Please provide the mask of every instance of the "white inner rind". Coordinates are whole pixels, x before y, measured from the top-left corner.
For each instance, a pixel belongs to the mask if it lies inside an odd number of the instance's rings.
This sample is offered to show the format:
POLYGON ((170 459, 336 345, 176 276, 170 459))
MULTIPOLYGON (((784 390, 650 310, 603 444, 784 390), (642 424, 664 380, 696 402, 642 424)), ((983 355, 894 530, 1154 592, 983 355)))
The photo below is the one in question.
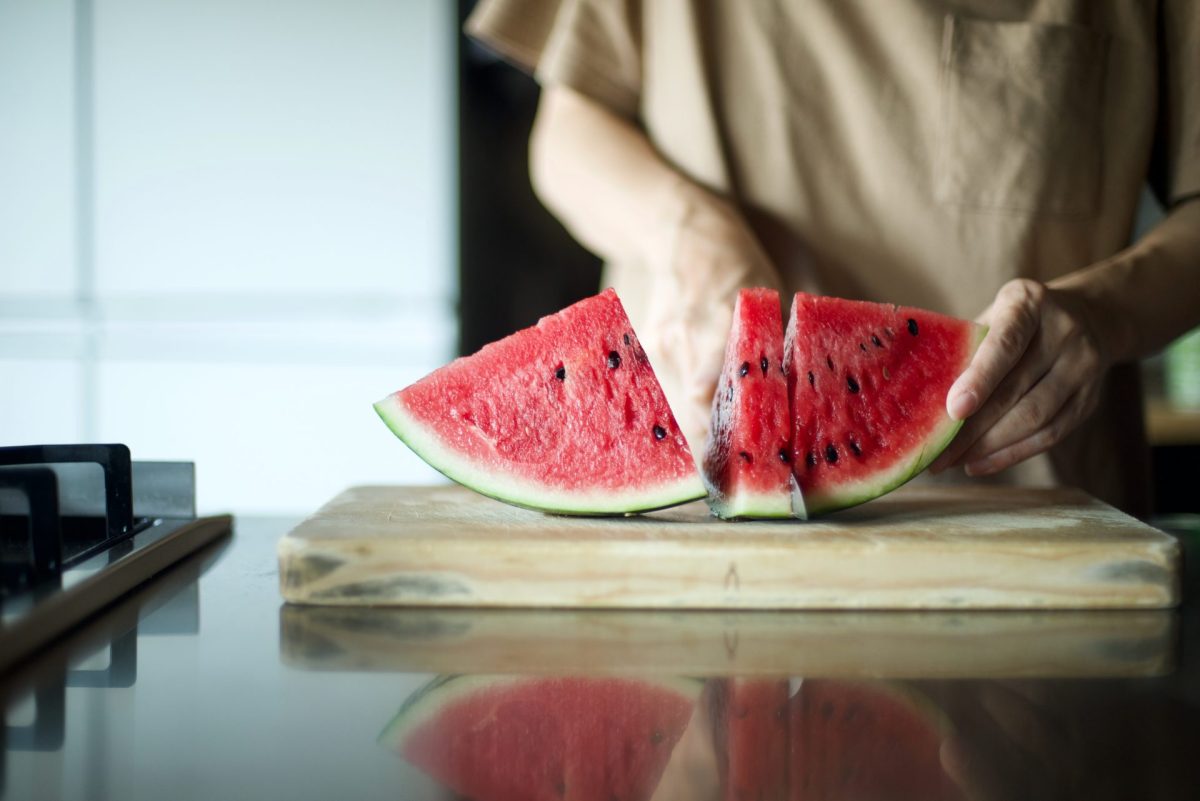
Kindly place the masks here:
POLYGON ((648 487, 643 476, 635 476, 627 487, 597 489, 593 491, 566 490, 529 479, 522 479, 502 470, 486 466, 445 445, 437 433, 410 414, 394 394, 374 403, 374 408, 391 430, 428 464, 451 479, 480 493, 515 505, 547 512, 590 515, 623 514, 665 508, 705 497, 706 492, 699 475, 693 470, 690 475, 648 487))
POLYGON ((793 516, 791 499, 790 495, 776 492, 737 492, 731 497, 710 496, 709 503, 714 513, 721 518, 789 518, 793 516))

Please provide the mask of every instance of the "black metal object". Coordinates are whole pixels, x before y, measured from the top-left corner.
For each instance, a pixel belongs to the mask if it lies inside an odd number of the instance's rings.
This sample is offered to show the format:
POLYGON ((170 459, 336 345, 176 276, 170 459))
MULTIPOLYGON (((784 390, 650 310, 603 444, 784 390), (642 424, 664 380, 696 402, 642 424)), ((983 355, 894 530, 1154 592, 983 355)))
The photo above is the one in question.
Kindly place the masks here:
POLYGON ((0 466, 11 465, 43 465, 77 463, 97 463, 104 470, 106 527, 108 538, 116 539, 133 529, 132 461, 128 447, 121 444, 72 444, 68 445, 39 445, 4 447, 0 448, 0 466))
POLYGON ((129 448, 120 444, 75 444, 0 447, 0 486, 15 490, 26 497, 29 509, 27 516, 7 514, 0 517, 4 546, 3 572, 0 576, 0 595, 22 591, 25 587, 56 580, 62 570, 79 563, 129 537, 146 525, 146 521, 135 520, 133 506, 132 463, 129 448), (90 463, 100 466, 103 476, 103 502, 100 508, 71 512, 63 508, 64 490, 60 473, 67 465, 90 463))
POLYGON ((31 724, 20 726, 11 726, 4 722, 0 729, 3 733, 6 751, 56 751, 61 749, 65 738, 65 672, 61 671, 43 677, 34 690, 35 716, 31 724))
POLYGON ((13 490, 25 497, 28 508, 28 516, 8 515, 0 517, 0 542, 3 546, 3 558, 0 562, 0 597, 8 587, 18 591, 61 575, 62 544, 56 475, 47 467, 10 468, 0 469, 0 488, 13 490))

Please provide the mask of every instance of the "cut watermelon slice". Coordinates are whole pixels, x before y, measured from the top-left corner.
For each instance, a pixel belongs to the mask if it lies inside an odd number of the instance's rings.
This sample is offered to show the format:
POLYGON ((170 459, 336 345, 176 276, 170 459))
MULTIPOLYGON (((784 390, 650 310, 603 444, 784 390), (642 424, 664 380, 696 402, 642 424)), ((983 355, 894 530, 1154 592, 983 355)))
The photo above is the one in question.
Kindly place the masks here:
POLYGON ((726 347, 724 366, 713 401, 712 426, 704 457, 703 472, 713 513, 723 518, 784 518, 792 516, 796 484, 791 471, 790 422, 787 385, 783 367, 783 332, 779 294, 772 289, 741 289, 734 308, 733 321, 726 347))
POLYGON ((921 472, 944 450, 962 425, 945 412, 948 389, 969 363, 986 329, 973 323, 918 309, 816 296, 798 293, 794 300, 785 338, 785 363, 793 418, 792 463, 809 517, 862 503, 895 489, 921 472))
POLYGON ((913 691, 884 683, 805 679, 790 706, 790 780, 792 801, 839 801, 843 799, 890 799, 894 801, 962 801, 966 796, 941 767, 940 745, 949 732, 949 720, 927 700, 913 691))
POLYGON ((609 289, 454 362, 374 404, 377 411, 393 432, 425 461, 450 478, 481 493, 518 506, 565 514, 621 514, 664 508, 705 496, 690 450, 616 293, 609 289))
POLYGON ((379 737, 381 743, 456 793, 478 801, 643 801, 650 798, 694 710, 702 685, 692 680, 640 680, 620 678, 465 676, 439 679, 410 699, 379 737))
POLYGON ((725 801, 786 801, 788 793, 789 680, 734 678, 712 680, 706 684, 705 694, 713 727, 714 751, 716 755, 721 798, 725 801))

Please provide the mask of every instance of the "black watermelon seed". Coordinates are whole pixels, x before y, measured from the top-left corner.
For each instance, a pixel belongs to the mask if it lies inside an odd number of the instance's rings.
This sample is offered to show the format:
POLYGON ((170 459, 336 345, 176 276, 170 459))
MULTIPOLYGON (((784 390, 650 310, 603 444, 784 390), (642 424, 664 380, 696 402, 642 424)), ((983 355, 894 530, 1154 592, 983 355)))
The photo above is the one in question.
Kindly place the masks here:
POLYGON ((750 369, 749 361, 743 362, 739 370, 739 376, 743 378, 747 376, 750 369))
POLYGON ((828 368, 831 370, 835 369, 831 358, 828 354, 826 359, 828 368))
POLYGON ((909 318, 907 322, 908 332, 915 337, 918 333, 918 327, 917 323, 914 318, 909 318))
POLYGON ((742 459, 748 463, 752 463, 753 461, 752 456, 748 452, 744 451, 740 451, 739 455, 742 459))
POLYGON ((877 347, 883 348, 883 344, 877 335, 872 334, 871 339, 872 343, 877 347))
POLYGON ((624 344, 627 346, 631 346, 631 337, 627 332, 623 337, 624 344))
POLYGON ((555 373, 555 378, 560 381, 564 381, 566 376, 565 367, 559 366, 555 373))
POLYGON ((827 445, 825 452, 825 458, 828 463, 833 464, 838 461, 838 451, 832 443, 827 445))
POLYGON ((760 369, 765 377, 767 373, 769 368, 769 363, 766 357, 762 356, 760 359, 760 369))
POLYGON ((651 737, 651 742, 656 745, 662 742, 665 738, 663 733, 658 730, 653 730, 651 737))
POLYGON ((810 450, 806 455, 806 464, 810 467, 814 467, 817 463, 817 459, 815 453, 810 450))
POLYGON ((808 371, 807 375, 809 383, 810 383, 810 387, 815 387, 815 379, 814 375, 812 371, 808 371))
POLYGON ((781 462, 786 463, 790 463, 790 457, 786 449, 781 449, 779 452, 779 458, 781 462))
POLYGON ((656 440, 661 440, 665 438, 666 432, 664 428, 658 425, 655 425, 652 430, 656 440))
POLYGON ((615 369, 619 367, 621 363, 621 357, 617 351, 610 351, 607 360, 608 367, 611 369, 615 369))
POLYGON ((849 391, 853 394, 857 394, 860 390, 859 384, 857 382, 852 376, 847 376, 847 384, 849 391))
POLYGON ((859 344, 860 350, 864 351, 865 353, 867 349, 864 343, 860 342, 859 344))
POLYGON ((849 442, 849 446, 855 456, 861 456, 861 449, 859 445, 855 440, 851 439, 849 442))

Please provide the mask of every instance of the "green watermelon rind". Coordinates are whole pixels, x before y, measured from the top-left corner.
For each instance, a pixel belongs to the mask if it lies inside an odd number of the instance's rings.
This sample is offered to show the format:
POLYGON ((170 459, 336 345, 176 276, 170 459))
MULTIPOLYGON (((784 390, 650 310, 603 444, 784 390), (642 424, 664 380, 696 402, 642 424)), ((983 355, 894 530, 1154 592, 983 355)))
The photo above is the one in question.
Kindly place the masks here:
POLYGON ((706 491, 698 473, 694 469, 682 478, 653 487, 631 487, 624 490, 605 487, 589 492, 556 490, 550 487, 517 480, 502 472, 482 469, 473 460, 442 444, 437 434, 412 416, 393 393, 374 404, 374 409, 390 430, 423 460, 446 477, 483 495, 522 508, 555 514, 583 516, 610 516, 642 513, 671 507, 704 498, 706 491))
MULTIPOLYGON (((429 720, 445 705, 461 698, 466 698, 480 691, 510 685, 527 683, 536 677, 517 675, 447 675, 439 676, 420 688, 404 702, 399 710, 385 726, 377 738, 377 742, 399 752, 407 736, 429 720)), ((688 678, 656 677, 652 679, 638 679, 642 683, 673 691, 694 702, 699 698, 703 685, 703 681, 688 678)))
MULTIPOLYGON (((955 420, 945 414, 943 421, 928 435, 921 445, 914 448, 918 453, 911 460, 901 460, 899 464, 890 470, 878 473, 860 481, 839 485, 830 493, 818 493, 808 492, 803 494, 804 510, 797 510, 797 516, 806 519, 827 514, 856 506, 891 492, 910 481, 922 472, 948 447, 964 424, 963 420, 955 420)), ((986 326, 976 325, 968 351, 959 369, 960 374, 968 366, 988 330, 986 326)))
POLYGON ((457 698, 466 697, 480 690, 508 683, 517 683, 523 679, 519 676, 453 675, 440 675, 421 687, 406 699, 392 719, 387 723, 377 738, 377 742, 399 750, 406 736, 427 721, 445 704, 457 698))

